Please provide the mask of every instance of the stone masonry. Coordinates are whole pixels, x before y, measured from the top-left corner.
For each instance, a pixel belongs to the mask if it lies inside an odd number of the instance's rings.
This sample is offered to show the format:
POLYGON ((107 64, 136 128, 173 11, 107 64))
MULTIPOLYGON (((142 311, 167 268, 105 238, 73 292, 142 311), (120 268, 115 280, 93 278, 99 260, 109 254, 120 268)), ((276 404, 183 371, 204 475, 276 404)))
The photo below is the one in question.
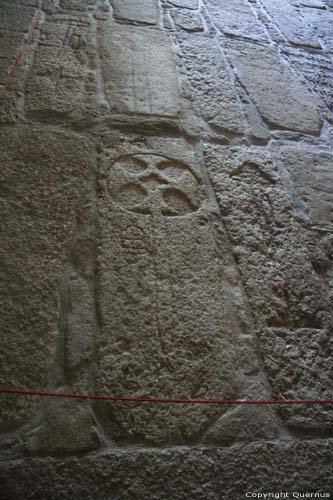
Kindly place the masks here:
MULTIPOLYGON (((327 0, 44 0, 40 21, 16 77, 0 101, 0 296, 1 306, 0 387, 120 396, 195 399, 333 399, 333 1, 327 0)), ((104 402, 0 395, 0 500, 246 500, 246 493, 293 492, 333 496, 333 405, 233 406, 104 402)), ((0 0, 0 90, 4 85, 30 30, 40 0, 0 0)))

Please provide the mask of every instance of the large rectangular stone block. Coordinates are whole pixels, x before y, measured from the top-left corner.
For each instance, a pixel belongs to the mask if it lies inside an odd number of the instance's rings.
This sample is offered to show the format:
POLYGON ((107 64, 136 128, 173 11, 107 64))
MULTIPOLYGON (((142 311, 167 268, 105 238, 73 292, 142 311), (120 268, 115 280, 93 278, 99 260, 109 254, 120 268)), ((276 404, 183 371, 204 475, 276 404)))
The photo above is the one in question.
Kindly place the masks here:
POLYGON ((207 3, 208 9, 215 24, 225 35, 240 36, 245 38, 262 39, 267 39, 267 35, 264 26, 256 17, 249 3, 245 0, 233 0, 231 3, 230 0, 209 0, 207 3))
MULTIPOLYGON (((283 328, 279 329, 264 329, 260 336, 260 347, 267 376, 272 389, 273 399, 294 399, 333 400, 333 378, 332 374, 333 358, 333 343, 326 331, 315 329, 292 329, 283 328)), ((331 431, 333 424, 333 415, 331 410, 326 411, 328 407, 312 404, 314 405, 292 405, 279 407, 279 412, 291 430, 301 430, 309 433, 331 431)))
MULTIPOLYGON (((332 59, 328 51, 311 51, 298 47, 284 46, 282 52, 286 57, 291 66, 302 78, 307 80, 307 85, 318 97, 322 101, 321 106, 322 115, 332 124, 333 118, 333 70, 332 59)), ((333 36, 333 24, 332 26, 332 38, 333 36)))
MULTIPOLYGON (((332 53, 333 51, 333 5, 331 4, 329 9, 322 10, 316 9, 303 9, 303 14, 305 19, 309 24, 313 26, 315 30, 317 35, 320 39, 325 51, 332 53)), ((324 4, 328 4, 327 0, 324 4)), ((329 7, 329 5, 326 6, 329 7)))
POLYGON ((197 115, 202 117, 213 127, 219 131, 225 130, 237 133, 243 133, 245 128, 244 119, 236 91, 224 57, 215 39, 209 36, 191 34, 183 35, 177 32, 176 36, 181 50, 181 62, 186 71, 186 75, 191 86, 189 90, 193 104, 193 108, 197 115))
POLYGON ((145 24, 154 25, 158 23, 159 19, 159 15, 158 0, 142 0, 139 2, 136 0, 110 0, 113 7, 113 13, 115 18, 124 21, 137 22, 145 24))
POLYGON ((0 30, 3 29, 7 30, 20 32, 24 32, 28 31, 34 15, 36 11, 34 8, 20 5, 20 6, 13 4, 13 2, 8 2, 4 0, 0 0, 0 30))
POLYGON ((314 134, 319 134, 321 126, 321 119, 318 112, 316 99, 294 75, 285 63, 281 61, 276 53, 270 49, 260 45, 239 43, 228 43, 228 52, 232 63, 236 70, 241 81, 256 105, 264 120, 274 128, 284 128, 314 134))
POLYGON ((333 154, 325 151, 319 152, 308 149, 285 146, 280 149, 280 153, 283 164, 289 173, 294 184, 295 189, 308 211, 308 216, 312 224, 327 227, 333 228, 333 154))
POLYGON ((111 26, 103 26, 100 30, 100 49, 105 89, 113 110, 120 113, 138 113, 152 115, 175 116, 179 112, 177 79, 171 42, 167 34, 156 29, 112 24, 111 26))
MULTIPOLYGON (((98 173, 104 189, 99 189, 99 245, 97 298, 102 327, 96 334, 96 360, 98 369, 95 376, 96 392, 138 396, 191 398, 196 397, 228 398, 237 391, 237 359, 232 338, 237 335, 230 323, 230 300, 224 293, 224 256, 220 255, 211 227, 214 222, 207 208, 207 194, 194 152, 184 141, 175 139, 165 140, 152 139, 146 144, 139 137, 104 148, 98 173)), ((99 415, 107 434, 119 444, 124 442, 153 444, 193 442, 223 409, 205 407, 157 406, 134 406, 98 404, 99 415)))
MULTIPOLYGON (((259 349, 267 378, 271 385, 273 396, 277 399, 331 399, 333 395, 330 372, 332 353, 329 336, 325 331, 331 323, 325 280, 314 271, 307 244, 307 236, 295 220, 291 193, 285 186, 284 179, 268 154, 263 152, 261 148, 223 147, 206 145, 205 152, 209 175, 213 185, 242 279, 243 284, 250 306, 250 310, 260 342, 259 349)), ((306 407, 280 410, 287 424, 308 432, 329 430, 332 424, 332 417, 326 411, 325 407, 306 407)))
POLYGON ((282 182, 276 165, 272 161, 270 155, 258 148, 233 147, 235 148, 206 145, 205 152, 208 170, 222 213, 223 220, 226 226, 240 270, 256 327, 259 332, 267 325, 274 327, 280 326, 318 328, 322 327, 322 314, 326 306, 321 289, 321 281, 313 271, 302 229, 295 222, 291 195, 282 182))
POLYGON ((26 86, 26 111, 32 115, 48 122, 58 122, 70 118, 80 120, 81 124, 90 116, 95 117, 99 110, 98 99, 104 99, 99 94, 96 72, 96 45, 92 20, 76 16, 70 17, 66 15, 56 15, 49 17, 41 27, 41 32, 33 63, 28 76, 26 86))
MULTIPOLYGON (((49 381, 50 368, 54 364, 56 343, 59 338, 60 314, 60 280, 69 255, 69 249, 76 227, 76 219, 81 209, 81 203, 88 174, 89 148, 86 141, 65 133, 24 127, 16 130, 14 135, 12 129, 2 130, 0 136, 1 185, 0 210, 1 215, 0 286, 1 315, 0 378, 1 387, 45 390, 49 381)), ((28 422, 35 412, 38 402, 35 398, 6 397, 1 396, 0 431, 12 430, 28 422)))
MULTIPOLYGON (((36 9, 30 6, 35 2, 30 2, 29 6, 19 5, 9 1, 0 0, 0 91, 2 90, 9 76, 15 65, 21 50, 28 35, 36 9)), ((24 63, 17 69, 15 77, 11 82, 6 92, 0 99, 0 123, 12 123, 16 121, 18 113, 18 92, 23 92, 24 88, 24 81, 31 61, 33 50, 30 46, 25 56, 24 63)))
POLYGON ((290 42, 296 45, 308 46, 314 48, 321 48, 321 47, 316 37, 311 23, 307 24, 304 19, 300 18, 295 8, 286 0, 283 1, 279 0, 261 0, 262 4, 275 21, 282 32, 290 42))
POLYGON ((321 498, 327 498, 333 487, 332 472, 332 458, 333 448, 331 440, 313 439, 307 441, 299 439, 294 441, 280 440, 226 447, 174 447, 163 450, 150 450, 134 449, 106 451, 98 455, 92 454, 78 457, 44 457, 36 458, 26 457, 22 460, 0 461, 0 495, 7 500, 25 500, 29 498, 36 500, 49 497, 53 500, 65 500, 69 492, 79 492, 80 500, 126 500, 243 500, 248 492, 286 492, 291 499, 294 492, 320 492, 321 498))
POLYGON ((194 10, 198 9, 199 5, 199 0, 168 0, 168 4, 178 7, 186 9, 194 10))

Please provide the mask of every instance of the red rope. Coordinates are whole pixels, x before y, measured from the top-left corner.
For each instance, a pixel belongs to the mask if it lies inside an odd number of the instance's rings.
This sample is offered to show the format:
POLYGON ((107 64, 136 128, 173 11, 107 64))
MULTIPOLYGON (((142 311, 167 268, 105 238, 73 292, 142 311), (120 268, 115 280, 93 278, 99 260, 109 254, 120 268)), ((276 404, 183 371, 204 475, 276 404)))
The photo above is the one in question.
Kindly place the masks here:
POLYGON ((83 399, 95 400, 114 401, 145 403, 158 403, 181 404, 205 404, 228 405, 237 405, 241 404, 246 405, 270 405, 293 404, 318 404, 322 405, 327 404, 333 404, 333 400, 315 400, 311 399, 307 400, 246 400, 242 399, 238 400, 226 400, 204 399, 183 399, 161 398, 133 397, 129 397, 94 395, 56 392, 36 391, 20 389, 0 389, 0 394, 10 394, 26 396, 36 396, 83 399))
POLYGON ((44 0, 40 0, 40 3, 37 11, 33 19, 30 31, 17 59, 14 66, 11 71, 5 84, 0 93, 0 97, 3 97, 6 93, 16 74, 28 49, 37 25, 40 19, 42 7, 43 7, 44 0))

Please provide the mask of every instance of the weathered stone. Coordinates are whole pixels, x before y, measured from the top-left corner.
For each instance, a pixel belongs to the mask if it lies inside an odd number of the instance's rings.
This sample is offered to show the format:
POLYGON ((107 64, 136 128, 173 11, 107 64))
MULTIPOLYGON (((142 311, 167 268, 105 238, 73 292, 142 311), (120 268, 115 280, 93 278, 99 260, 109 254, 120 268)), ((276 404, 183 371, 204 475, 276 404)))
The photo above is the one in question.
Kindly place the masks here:
POLYGON ((312 8, 325 9, 325 0, 300 0, 299 4, 302 6, 308 7, 312 8))
POLYGON ((35 13, 35 9, 30 7, 23 6, 17 7, 13 2, 9 2, 2 0, 0 2, 0 9, 1 13, 0 20, 0 30, 9 30, 15 32, 22 32, 24 33, 28 31, 35 13), (19 10, 19 16, 18 13, 18 8, 19 10))
POLYGON ((261 45, 235 43, 228 44, 228 52, 233 65, 236 69, 239 77, 264 119, 272 126, 301 131, 307 133, 318 134, 321 127, 321 120, 318 112, 316 100, 302 84, 298 81, 290 70, 277 56, 275 52, 261 45))
POLYGON ((191 32, 204 31, 204 26, 201 17, 197 14, 182 13, 182 12, 177 11, 172 13, 172 15, 175 25, 183 30, 191 32))
POLYGON ((6 2, 13 5, 14 4, 19 4, 22 6, 27 7, 38 7, 40 2, 38 1, 40 0, 1 0, 2 3, 6 3, 6 2))
MULTIPOLYGON (((0 32, 1 47, 3 52, 0 57, 1 64, 0 69, 0 74, 1 90, 7 80, 11 71, 14 66, 18 56, 19 56, 20 50, 24 42, 24 34, 5 30, 0 32)), ((22 75, 18 71, 17 78, 12 83, 10 90, 14 90, 18 89, 22 90, 21 79, 22 75)))
POLYGON ((274 327, 287 326, 294 328, 322 328, 322 313, 327 307, 319 278, 313 272, 302 230, 295 221, 291 197, 280 178, 277 168, 272 162, 269 155, 265 154, 258 148, 232 148, 206 145, 206 158, 209 174, 221 209, 222 215, 243 280, 256 328, 259 333, 267 325, 274 327))
POLYGON ((281 2, 281 0, 261 0, 262 3, 274 20, 278 25, 282 32, 291 43, 298 45, 302 45, 317 48, 322 48, 314 35, 313 29, 311 29, 311 25, 307 26, 305 22, 299 17, 294 7, 287 1, 281 2))
POLYGON ((192 93, 191 98, 196 114, 200 115, 212 126, 221 131, 225 130, 240 133, 244 131, 244 122, 237 95, 225 61, 215 40, 209 36, 185 35, 177 34, 177 38, 180 45, 181 53, 181 62, 184 66, 186 71, 186 75, 192 87, 192 93))
POLYGON ((39 453, 51 455, 56 453, 64 454, 76 452, 81 453, 96 448, 100 442, 96 425, 92 411, 88 402, 74 401, 68 399, 58 400, 53 399, 45 405, 40 425, 24 437, 24 444, 27 450, 32 454, 39 453))
POLYGON ((204 438, 205 444, 221 445, 223 446, 232 444, 236 442, 248 442, 277 439, 281 433, 281 428, 278 424, 273 410, 269 409, 265 409, 253 406, 247 407, 237 407, 229 411, 223 416, 218 421, 207 433, 204 438))
POLYGON ((208 8, 213 20, 217 27, 224 33, 228 35, 257 39, 268 39, 263 25, 259 22, 250 6, 246 0, 234 0, 231 2, 228 0, 209 0, 208 4, 208 8))
POLYGON ((292 498, 293 492, 321 492, 321 496, 332 491, 332 444, 330 440, 312 440, 308 442, 265 442, 226 448, 176 448, 159 451, 154 450, 110 451, 101 454, 75 458, 27 458, 18 461, 0 462, 0 494, 7 500, 24 500, 29 497, 33 500, 49 497, 55 500, 65 500, 74 492, 78 492, 81 500, 148 500, 191 500, 242 500, 248 492, 279 492, 282 488, 292 498))
MULTIPOLYGON (((301 329, 291 330, 283 329, 265 329, 260 336, 260 348, 263 356, 265 369, 271 386, 274 399, 297 399, 324 400, 333 399, 333 379, 331 370, 333 359, 332 341, 324 331, 311 329, 301 329)), ((333 423, 332 407, 312 404, 314 405, 281 405, 279 412, 291 429, 297 431, 302 430, 310 434, 316 431, 322 432, 331 430, 333 423)))
POLYGON ((332 280, 333 264, 332 258, 333 254, 333 234, 329 231, 322 231, 321 228, 317 228, 308 233, 307 238, 307 243, 312 264, 315 271, 319 274, 326 275, 327 280, 328 296, 332 298, 333 282, 332 280))
MULTIPOLYGON (((237 149, 207 147, 208 170, 217 194, 225 225, 232 243, 248 297, 256 327, 261 339, 261 351, 275 399, 329 399, 333 396, 329 373, 322 369, 324 363, 330 366, 330 346, 327 342, 320 346, 318 342, 322 335, 320 327, 324 318, 323 313, 328 306, 324 299, 325 287, 321 287, 321 280, 311 271, 312 266, 305 239, 293 220, 292 208, 276 171, 268 158, 259 157, 253 152, 237 149), (281 326, 281 329, 267 329, 264 325, 281 326), (260 289, 260 296, 254 291, 260 289), (288 246, 293 241, 292 249, 288 246)), ((323 407, 293 408, 282 411, 294 427, 317 430, 328 430, 333 423, 323 407)))
POLYGON ((269 130, 265 126, 255 106, 250 102, 246 102, 244 106, 245 110, 246 117, 249 124, 251 130, 251 134, 255 140, 263 141, 267 141, 270 137, 269 130))
POLYGON ((0 104, 0 122, 1 124, 5 124, 14 123, 17 119, 16 96, 14 92, 7 92, 5 96, 2 97, 0 104))
MULTIPOLYGON (((37 389, 44 389, 48 383, 51 364, 54 358, 60 312, 59 297, 59 280, 68 257, 69 246, 76 227, 76 220, 88 173, 89 148, 87 142, 71 134, 24 127, 16 130, 14 136, 11 129, 2 130, 0 135, 1 147, 1 220, 1 303, 2 307, 1 324, 2 337, 1 350, 1 386, 37 389)), ((1 412, 1 430, 14 429, 29 421, 36 411, 37 399, 2 397, 1 412)))
POLYGON ((199 0, 167 0, 169 4, 173 5, 174 6, 182 8, 195 10, 198 9, 199 5, 199 0))
MULTIPOLYGON (((135 115, 129 114, 113 114, 104 120, 110 129, 120 130, 125 133, 135 133, 139 130, 148 136, 152 135, 169 134, 171 137, 181 133, 180 121, 174 117, 167 117, 136 114, 135 115)), ((98 130, 95 136, 99 136, 98 130)))
POLYGON ((36 51, 34 62, 29 75, 26 88, 26 110, 34 116, 38 116, 44 121, 59 122, 70 117, 77 118, 78 112, 82 119, 86 114, 98 115, 99 109, 97 102, 98 87, 96 77, 96 46, 93 38, 92 23, 88 20, 83 21, 76 18, 72 19, 66 16, 61 17, 57 16, 44 23, 41 30, 40 41, 36 51))
POLYGON ((297 193, 304 203, 308 210, 311 223, 317 225, 333 228, 333 215, 332 211, 333 195, 331 187, 333 180, 333 154, 326 152, 314 152, 309 149, 298 148, 285 146, 281 148, 280 152, 284 167, 287 169, 294 184, 297 193))
MULTIPOLYGON (((94 355, 94 340, 96 324, 95 323, 95 304, 93 291, 86 280, 78 278, 76 280, 72 278, 69 289, 69 295, 70 309, 67 320, 67 332, 65 344, 66 352, 66 370, 68 375, 73 379, 78 380, 77 371, 84 365, 86 368, 94 355)), ((76 245, 77 252, 82 260, 84 252, 80 246, 76 245)), ((81 382, 81 389, 86 391, 91 388, 81 382)), ((82 263, 80 268, 83 268, 82 263)))
MULTIPOLYGON (((148 147, 127 144, 105 151, 101 173, 108 186, 99 201, 100 242, 98 299, 102 328, 96 339, 96 359, 98 368, 95 378, 96 392, 138 396, 188 398, 199 397, 227 398, 237 391, 237 363, 230 334, 229 313, 229 299, 223 295, 224 282, 221 276, 223 263, 210 228, 210 218, 202 178, 197 168, 194 154, 183 142, 174 140, 148 147)), ((212 407, 152 406, 103 405, 98 410, 107 434, 119 444, 123 442, 159 444, 170 442, 193 442, 209 425, 210 419, 220 414, 221 409, 212 407)))
POLYGON ((309 9, 304 9, 304 16, 306 21, 314 26, 317 35, 320 39, 324 48, 332 53, 333 50, 333 11, 325 9, 326 10, 312 9, 310 12, 309 9))
POLYGON ((321 108, 322 114, 325 118, 331 122, 333 122, 333 116, 332 112, 333 108, 333 70, 331 57, 326 53, 311 52, 292 47, 284 47, 283 52, 288 58, 289 61, 298 74, 305 78, 309 88, 322 100, 321 108))
POLYGON ((163 22, 163 27, 167 30, 173 30, 174 28, 172 20, 168 10, 164 9, 163 12, 163 19, 162 24, 163 22))
MULTIPOLYGON (((11 3, 0 1, 0 43, 1 47, 0 62, 0 90, 1 92, 16 63, 30 27, 35 9, 27 7, 16 6, 11 3), (17 15, 17 9, 20 9, 20 16, 17 15)), ((18 107, 19 97, 22 93, 24 89, 24 82, 28 68, 31 62, 32 51, 30 46, 25 55, 25 64, 17 68, 15 78, 11 80, 10 87, 0 99, 0 123, 14 123, 18 117, 18 107)))
MULTIPOLYGON (((94 342, 97 325, 94 289, 92 282, 94 278, 95 264, 95 250, 91 238, 94 229, 88 226, 87 219, 77 232, 71 243, 70 262, 63 278, 60 293, 61 299, 61 319, 57 342, 57 351, 55 367, 51 370, 50 377, 53 389, 62 392, 92 393, 94 389, 92 379, 92 366, 95 353, 94 342)), ((93 410, 89 401, 83 401, 63 399, 55 400, 47 400, 41 405, 39 413, 28 430, 23 431, 20 439, 26 452, 34 454, 79 453, 97 448, 104 441, 103 434, 97 430, 98 425, 93 410)), ((89 217, 93 223, 93 212, 90 208, 89 217)))
MULTIPOLYGON (((0 386, 72 393, 153 397, 254 400, 333 398, 332 373, 333 226, 331 204, 333 126, 332 1, 318 0, 44 0, 40 21, 6 95, 0 99, 0 154, 1 176, 0 298, 1 306, 0 386)), ((6 500, 93 500, 243 500, 249 493, 288 492, 315 492, 325 498, 332 489, 332 405, 154 404, 1 396, 0 447, 0 498, 6 500)), ((39 0, 0 0, 0 88, 5 82, 28 35, 39 0)))
POLYGON ((278 27, 273 21, 271 17, 258 1, 256 0, 251 1, 251 5, 255 14, 259 21, 263 26, 268 36, 268 40, 275 42, 280 48, 284 44, 286 44, 286 38, 278 27))
POLYGON ((96 0, 85 0, 83 3, 82 0, 60 0, 60 7, 63 9, 71 11, 71 10, 76 11, 85 11, 92 7, 96 4, 96 0))
POLYGON ((153 25, 157 24, 159 20, 159 8, 158 10, 157 0, 142 0, 139 2, 136 0, 110 0, 113 7, 113 13, 115 18, 122 20, 141 23, 153 25))
POLYGON ((118 25, 107 26, 103 25, 100 30, 100 48, 103 74, 105 82, 106 93, 114 111, 122 113, 139 113, 151 115, 176 116, 179 110, 177 79, 174 63, 171 42, 166 34, 158 30, 118 25))

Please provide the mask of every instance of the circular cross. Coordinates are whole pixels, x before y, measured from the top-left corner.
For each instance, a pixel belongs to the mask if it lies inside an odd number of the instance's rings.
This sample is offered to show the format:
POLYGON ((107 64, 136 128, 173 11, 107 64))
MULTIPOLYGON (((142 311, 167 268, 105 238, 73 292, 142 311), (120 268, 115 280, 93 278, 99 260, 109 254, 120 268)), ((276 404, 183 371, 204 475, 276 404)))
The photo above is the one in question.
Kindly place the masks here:
POLYGON ((156 215, 168 217, 184 216, 197 211, 201 203, 202 197, 202 188, 200 179, 191 171, 190 167, 181 161, 158 155, 141 154, 137 155, 125 155, 116 159, 112 167, 110 185, 110 189, 113 200, 120 206, 131 212, 146 215, 156 215))

